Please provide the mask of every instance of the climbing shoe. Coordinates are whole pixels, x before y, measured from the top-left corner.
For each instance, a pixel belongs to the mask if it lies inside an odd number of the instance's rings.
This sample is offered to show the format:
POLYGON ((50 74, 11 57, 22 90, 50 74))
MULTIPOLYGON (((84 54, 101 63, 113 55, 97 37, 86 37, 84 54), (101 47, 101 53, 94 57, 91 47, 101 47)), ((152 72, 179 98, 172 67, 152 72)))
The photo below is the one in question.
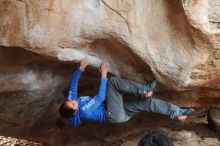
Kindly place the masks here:
POLYGON ((153 93, 153 91, 156 86, 157 81, 155 80, 153 80, 150 84, 144 85, 144 96, 147 97, 151 97, 153 93))
POLYGON ((180 109, 178 110, 177 119, 178 120, 182 123, 184 123, 188 116, 190 116, 196 111, 192 108, 187 108, 189 109, 180 109))

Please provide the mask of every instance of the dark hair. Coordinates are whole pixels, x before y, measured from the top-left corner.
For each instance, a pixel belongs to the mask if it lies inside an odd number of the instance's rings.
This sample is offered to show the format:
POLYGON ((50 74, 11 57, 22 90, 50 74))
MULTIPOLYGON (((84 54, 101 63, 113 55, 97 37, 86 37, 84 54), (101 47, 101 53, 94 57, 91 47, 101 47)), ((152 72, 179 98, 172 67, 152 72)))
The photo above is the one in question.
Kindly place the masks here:
POLYGON ((173 143, 171 139, 162 132, 158 130, 154 130, 150 132, 144 135, 144 136, 140 141, 138 145, 139 146, 173 146, 173 143))
POLYGON ((62 129, 63 128, 67 126, 68 120, 68 119, 72 117, 76 114, 76 110, 74 110, 68 106, 66 105, 66 101, 64 101, 61 105, 59 109, 59 112, 61 117, 57 120, 56 125, 60 128, 62 129))

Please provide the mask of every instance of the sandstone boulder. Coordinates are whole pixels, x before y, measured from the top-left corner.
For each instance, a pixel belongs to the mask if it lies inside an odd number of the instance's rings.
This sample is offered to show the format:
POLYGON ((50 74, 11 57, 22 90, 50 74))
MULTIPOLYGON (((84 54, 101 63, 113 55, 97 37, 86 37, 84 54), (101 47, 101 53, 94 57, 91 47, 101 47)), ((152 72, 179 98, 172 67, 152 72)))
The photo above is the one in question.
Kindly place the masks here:
MULTIPOLYGON (((63 139, 71 133, 73 137, 79 133, 86 136, 83 132, 87 127, 97 131, 97 125, 87 126, 80 128, 73 128, 58 135, 63 135, 59 137, 52 135, 55 128, 54 124, 58 117, 57 110, 67 93, 69 81, 72 71, 76 68, 79 61, 84 55, 88 55, 91 62, 86 74, 80 81, 79 95, 94 95, 99 85, 99 73, 97 68, 103 59, 107 60, 111 67, 110 73, 129 79, 146 83, 156 78, 158 82, 155 96, 171 102, 181 106, 202 108, 208 106, 220 106, 220 27, 220 4, 219 0, 141 0, 131 1, 115 0, 111 1, 103 0, 67 0, 63 1, 57 0, 0 0, 0 99, 0 130, 2 134, 26 137, 34 137, 44 142, 50 139, 48 143, 56 143, 63 144, 63 139)), ((89 131, 87 136, 92 135, 97 140, 108 134, 105 132, 120 133, 110 126, 106 129, 101 126, 100 135, 89 131)), ((128 133, 127 128, 120 128, 120 130, 128 133)), ((83 138, 77 137, 74 142, 78 142, 83 138)))

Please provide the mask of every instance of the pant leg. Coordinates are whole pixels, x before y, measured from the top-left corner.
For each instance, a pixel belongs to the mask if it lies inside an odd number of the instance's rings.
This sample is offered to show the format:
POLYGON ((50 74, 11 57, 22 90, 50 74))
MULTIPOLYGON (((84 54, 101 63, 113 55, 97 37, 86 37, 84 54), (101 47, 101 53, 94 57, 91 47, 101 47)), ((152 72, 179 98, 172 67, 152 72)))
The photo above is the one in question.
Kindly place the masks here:
POLYGON ((143 98, 144 96, 144 85, 141 84, 136 82, 120 78, 121 77, 113 77, 109 79, 111 80, 110 81, 112 85, 117 92, 122 93, 120 94, 126 93, 130 94, 138 98, 143 98))
POLYGON ((106 97, 106 119, 111 122, 116 123, 121 123, 127 121, 130 117, 126 114, 125 113, 123 100, 122 95, 124 93, 128 93, 133 95, 136 97, 143 97, 144 92, 144 88, 143 85, 135 82, 119 78, 120 77, 113 77, 109 79, 107 88, 106 97))
POLYGON ((149 97, 151 98, 141 99, 125 102, 124 104, 125 114, 130 118, 137 114, 141 112, 152 112, 161 114, 169 116, 171 119, 175 119, 176 116, 178 111, 179 107, 175 105, 158 99, 149 97))
POLYGON ((122 94, 119 89, 118 91, 117 85, 118 86, 116 79, 117 81, 117 78, 110 78, 108 82, 106 96, 106 111, 105 116, 106 114, 106 120, 113 123, 121 123, 126 121, 130 118, 125 113, 123 100, 122 98, 122 94))

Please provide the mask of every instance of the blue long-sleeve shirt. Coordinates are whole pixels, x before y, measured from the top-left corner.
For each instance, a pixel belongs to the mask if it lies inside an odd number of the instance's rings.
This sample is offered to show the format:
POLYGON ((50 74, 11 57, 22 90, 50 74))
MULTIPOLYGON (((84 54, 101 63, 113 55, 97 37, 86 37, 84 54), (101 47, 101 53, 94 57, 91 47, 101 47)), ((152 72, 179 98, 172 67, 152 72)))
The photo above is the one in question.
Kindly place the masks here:
POLYGON ((69 100, 77 100, 78 102, 78 106, 79 108, 76 115, 69 120, 71 125, 76 126, 80 124, 80 119, 92 121, 104 122, 105 120, 105 107, 104 103, 105 99, 107 84, 108 79, 106 78, 101 78, 101 82, 98 94, 97 95, 93 97, 87 96, 83 96, 79 98, 77 98, 78 82, 78 81, 80 77, 83 72, 78 68, 73 74, 71 79, 70 88, 68 99, 69 100))

